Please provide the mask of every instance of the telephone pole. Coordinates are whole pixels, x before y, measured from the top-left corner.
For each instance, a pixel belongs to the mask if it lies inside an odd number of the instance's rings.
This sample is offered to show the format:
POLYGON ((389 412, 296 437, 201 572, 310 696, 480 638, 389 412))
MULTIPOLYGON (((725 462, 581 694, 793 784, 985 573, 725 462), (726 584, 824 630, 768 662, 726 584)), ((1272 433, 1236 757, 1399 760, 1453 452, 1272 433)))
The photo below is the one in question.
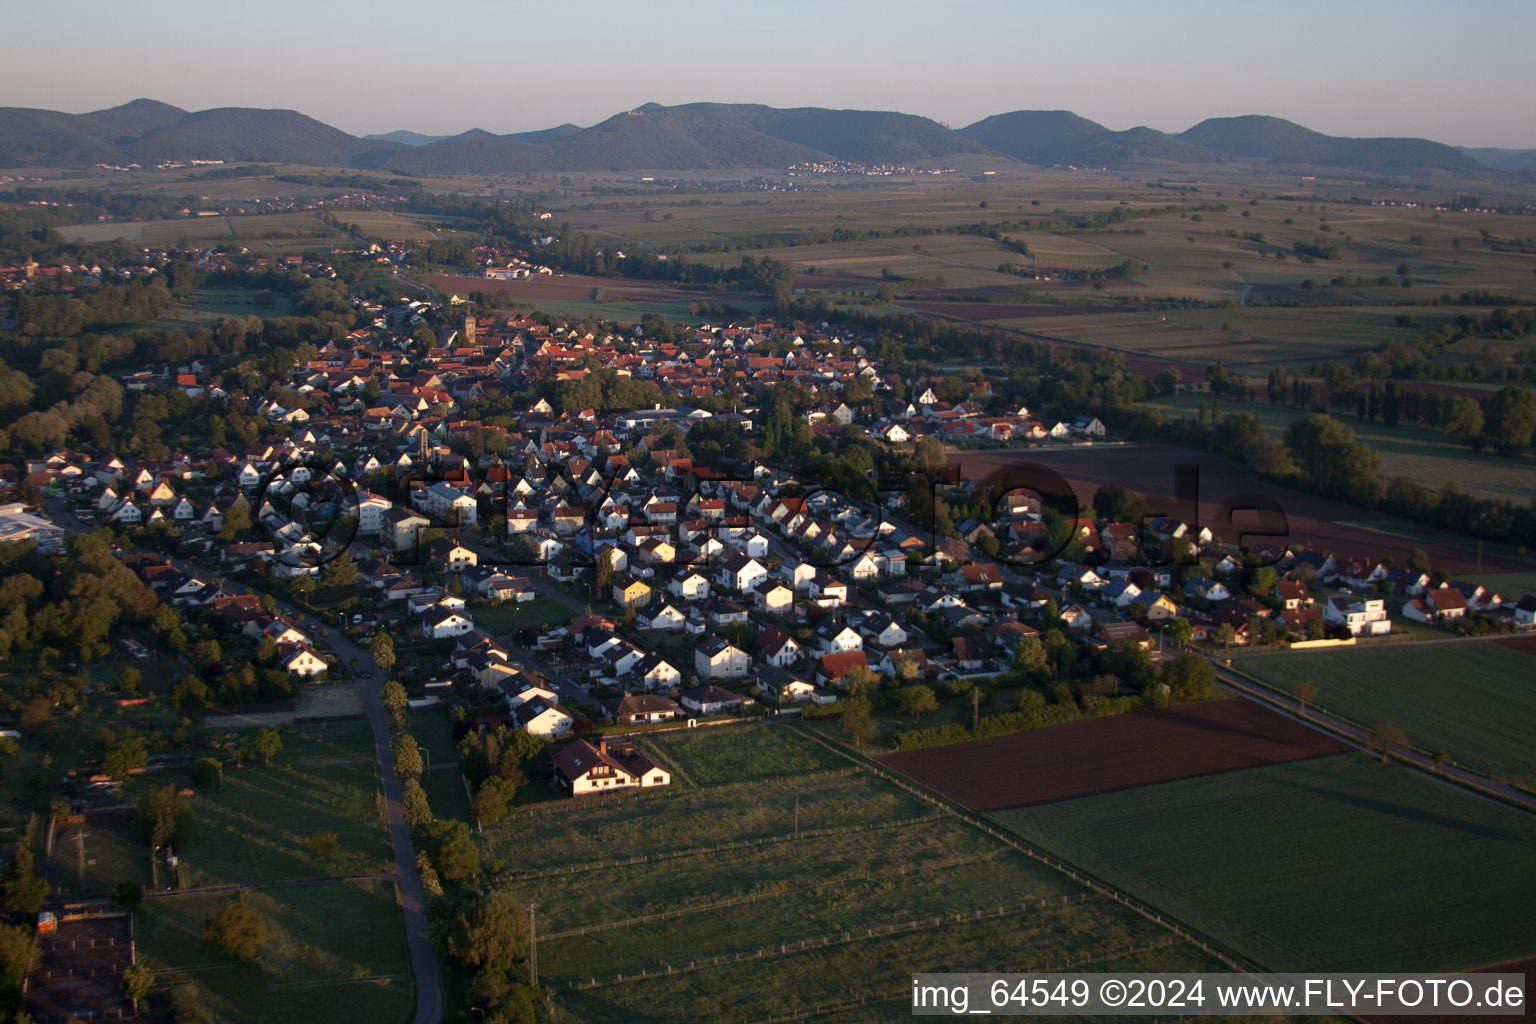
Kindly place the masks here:
POLYGON ((973 733, 975 733, 979 727, 979 700, 980 694, 979 685, 973 688, 973 733))
POLYGON ((798 839, 799 802, 799 795, 797 794, 795 798, 794 809, 794 837, 798 839))
POLYGON ((84 887, 85 857, 84 840, 92 834, 82 829, 78 829, 72 838, 77 848, 77 859, 79 883, 83 892, 84 887))
POLYGON ((527 910, 528 920, 530 984, 536 988, 538 983, 537 947, 536 928, 536 902, 530 900, 527 910))

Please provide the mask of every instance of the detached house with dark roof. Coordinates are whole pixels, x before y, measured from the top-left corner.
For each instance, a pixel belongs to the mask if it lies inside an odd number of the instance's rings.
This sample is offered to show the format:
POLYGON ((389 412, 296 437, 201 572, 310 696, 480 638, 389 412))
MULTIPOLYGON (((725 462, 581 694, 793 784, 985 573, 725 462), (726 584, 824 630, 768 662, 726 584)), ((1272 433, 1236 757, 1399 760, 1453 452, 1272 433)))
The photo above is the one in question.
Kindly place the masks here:
POLYGON ((595 745, 585 740, 577 740, 555 752, 553 759, 555 785, 573 797, 624 789, 646 788, 671 784, 671 775, 668 770, 637 751, 631 742, 620 739, 600 739, 595 745))

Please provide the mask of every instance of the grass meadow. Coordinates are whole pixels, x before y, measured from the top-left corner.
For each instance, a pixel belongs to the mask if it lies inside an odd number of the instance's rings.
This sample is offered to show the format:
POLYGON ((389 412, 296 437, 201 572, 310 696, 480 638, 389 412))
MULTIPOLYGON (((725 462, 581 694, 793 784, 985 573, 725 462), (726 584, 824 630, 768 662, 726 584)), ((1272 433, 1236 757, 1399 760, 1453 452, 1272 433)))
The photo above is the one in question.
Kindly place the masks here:
POLYGON ((1536 672, 1536 657, 1483 640, 1431 644, 1375 646, 1350 650, 1295 652, 1241 659, 1241 670, 1288 693, 1296 682, 1311 681, 1318 688, 1317 706, 1368 727, 1387 722, 1402 728, 1414 745, 1432 751, 1443 748, 1455 762, 1498 777, 1536 779, 1536 690, 1530 683, 1536 672))
POLYGON ((1271 970, 1396 971, 1456 970, 1510 961, 1536 954, 1527 908, 1536 900, 1536 878, 1529 869, 1536 819, 1364 754, 1350 754, 1208 776, 1077 800, 996 813, 992 816, 1020 834, 1215 937, 1271 970))
POLYGON ((1145 970, 1158 963, 1210 970, 1215 962, 1114 901, 1087 893, 1082 887, 788 726, 760 725, 647 735, 642 747, 674 769, 675 793, 635 798, 603 798, 516 817, 485 831, 486 852, 508 864, 494 883, 521 898, 539 899, 541 975, 561 989, 561 1004, 588 1021, 760 1019, 771 1013, 828 1012, 850 999, 878 1005, 910 985, 911 971, 929 969, 1023 969, 1061 963, 1099 963, 1125 956, 1145 970))
MULTIPOLYGON (((1447 481, 1456 481, 1466 492, 1483 497, 1500 498, 1523 504, 1536 490, 1536 455, 1503 456, 1490 451, 1476 452, 1447 432, 1406 424, 1391 428, 1377 421, 1362 420, 1348 414, 1334 416, 1353 430, 1357 440, 1368 444, 1379 454, 1383 479, 1404 475, 1435 491, 1447 481)), ((1250 413, 1258 415, 1268 434, 1279 437, 1289 424, 1309 411, 1260 401, 1250 402, 1224 397, 1220 402, 1223 415, 1250 413)), ((1146 408, 1159 409, 1171 416, 1194 416, 1203 401, 1208 405, 1215 399, 1207 393, 1187 391, 1144 404, 1146 408)))
POLYGON ((208 1018, 229 1024, 259 1024, 279 1020, 315 1020, 384 1024, 407 1021, 415 1003, 401 912, 393 883, 375 881, 249 890, 237 897, 264 916, 270 933, 257 962, 231 962, 205 944, 202 934, 206 921, 233 898, 228 895, 196 895, 146 901, 135 913, 135 937, 140 961, 150 965, 162 990, 186 982, 196 983, 208 1018))

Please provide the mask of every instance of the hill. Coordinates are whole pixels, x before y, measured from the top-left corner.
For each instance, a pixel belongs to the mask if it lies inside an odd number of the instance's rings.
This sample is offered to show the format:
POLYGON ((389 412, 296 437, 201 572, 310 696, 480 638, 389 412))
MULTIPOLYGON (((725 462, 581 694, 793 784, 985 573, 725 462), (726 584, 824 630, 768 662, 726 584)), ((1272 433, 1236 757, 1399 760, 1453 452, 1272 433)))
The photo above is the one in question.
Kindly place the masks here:
POLYGON ((1487 166, 1505 172, 1523 174, 1536 173, 1536 149, 1477 148, 1473 147, 1458 147, 1459 151, 1487 166))
POLYGON ((497 137, 457 138, 391 157, 386 167, 416 173, 447 172, 491 173, 522 170, 622 170, 733 167, 779 167, 798 162, 841 160, 864 164, 904 163, 930 160, 958 152, 985 152, 981 146, 928 119, 900 113, 808 108, 781 109, 758 105, 701 103, 669 107, 650 104, 614 116, 587 129, 567 124, 553 129, 497 137))
POLYGON ((1248 115, 1244 116, 1207 119, 1180 134, 1180 138, 1200 146, 1239 157, 1268 159, 1294 165, 1311 164, 1374 169, 1424 168, 1471 174, 1488 169, 1472 157, 1448 145, 1415 138, 1348 138, 1329 136, 1278 117, 1248 115))
POLYGON ((1122 167, 1132 164, 1154 161, 1205 163, 1222 161, 1221 154, 1145 126, 1117 132, 1068 111, 1020 111, 991 116, 959 130, 959 134, 987 147, 1030 164, 1122 167))
POLYGON ((407 130, 399 130, 380 134, 372 134, 362 137, 367 140, 389 142, 409 146, 420 146, 442 141, 450 136, 430 136, 407 130))
POLYGON ((989 117, 956 131, 930 119, 897 112, 711 103, 664 106, 650 103, 585 128, 571 124, 500 136, 478 129, 447 138, 400 131, 360 139, 293 110, 222 108, 191 112, 146 98, 80 116, 27 108, 0 108, 0 167, 54 167, 196 159, 272 161, 421 173, 683 170, 722 168, 781 168, 795 163, 841 161, 864 165, 934 165, 962 152, 1003 156, 1034 164, 1116 168, 1148 164, 1204 164, 1233 159, 1270 161, 1290 166, 1336 166, 1371 171, 1434 170, 1476 175, 1491 171, 1480 159, 1511 173, 1536 173, 1536 152, 1511 150, 1462 150, 1420 138, 1335 138, 1279 118, 1260 116, 1212 118, 1174 135, 1142 126, 1118 132, 1068 111, 1015 111, 989 117))
POLYGON ((140 99, 117 107, 79 115, 21 108, 0 108, 0 166, 74 166, 98 163, 143 163, 190 159, 269 160, 336 166, 368 166, 405 147, 390 141, 362 140, 295 111, 248 108, 216 108, 192 113, 154 100, 140 99))

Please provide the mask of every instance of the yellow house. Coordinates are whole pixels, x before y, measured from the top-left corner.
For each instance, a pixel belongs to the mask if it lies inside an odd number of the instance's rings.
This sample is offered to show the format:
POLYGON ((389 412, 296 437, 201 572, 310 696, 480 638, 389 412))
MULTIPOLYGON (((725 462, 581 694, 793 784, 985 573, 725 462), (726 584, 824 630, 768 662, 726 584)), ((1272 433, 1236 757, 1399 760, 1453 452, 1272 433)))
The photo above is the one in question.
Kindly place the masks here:
POLYGON ((1177 617, 1179 608, 1167 595, 1159 594, 1155 600, 1147 603, 1147 618, 1151 621, 1164 621, 1177 617))
POLYGON ((650 600, 652 592, 651 587, 639 578, 630 576, 613 581, 612 588, 613 601, 622 607, 641 606, 645 604, 650 600))

